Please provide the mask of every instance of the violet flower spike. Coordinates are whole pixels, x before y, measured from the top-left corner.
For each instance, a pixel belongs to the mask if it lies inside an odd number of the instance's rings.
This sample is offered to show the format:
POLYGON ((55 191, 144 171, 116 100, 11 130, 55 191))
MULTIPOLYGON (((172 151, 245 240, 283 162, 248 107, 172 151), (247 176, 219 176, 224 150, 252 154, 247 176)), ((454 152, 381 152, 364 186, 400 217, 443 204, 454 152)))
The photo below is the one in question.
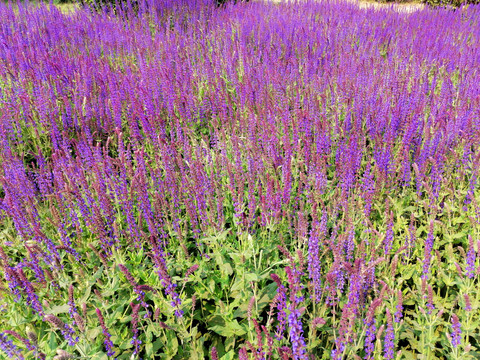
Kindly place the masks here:
POLYGON ((457 314, 453 314, 452 317, 452 333, 450 334, 451 338, 451 343, 454 348, 458 348, 456 347, 461 344, 461 333, 462 333, 461 329, 461 325, 459 321, 457 314))

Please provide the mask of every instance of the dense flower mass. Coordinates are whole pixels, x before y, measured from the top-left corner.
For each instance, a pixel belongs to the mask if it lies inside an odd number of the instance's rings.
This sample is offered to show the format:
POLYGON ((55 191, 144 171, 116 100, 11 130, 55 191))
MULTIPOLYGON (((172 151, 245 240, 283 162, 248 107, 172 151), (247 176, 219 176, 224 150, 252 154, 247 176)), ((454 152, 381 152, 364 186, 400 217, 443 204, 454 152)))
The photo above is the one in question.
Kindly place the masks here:
POLYGON ((213 358, 226 359, 395 358, 399 352, 409 358, 447 359, 473 356, 477 340, 471 329, 480 307, 475 291, 479 285, 480 185, 478 178, 480 166, 480 6, 401 12, 390 6, 364 9, 350 1, 330 0, 230 2, 218 7, 215 0, 138 0, 107 6, 80 7, 63 14, 52 4, 0 4, 0 350, 10 358, 56 358, 59 348, 77 358, 213 358))

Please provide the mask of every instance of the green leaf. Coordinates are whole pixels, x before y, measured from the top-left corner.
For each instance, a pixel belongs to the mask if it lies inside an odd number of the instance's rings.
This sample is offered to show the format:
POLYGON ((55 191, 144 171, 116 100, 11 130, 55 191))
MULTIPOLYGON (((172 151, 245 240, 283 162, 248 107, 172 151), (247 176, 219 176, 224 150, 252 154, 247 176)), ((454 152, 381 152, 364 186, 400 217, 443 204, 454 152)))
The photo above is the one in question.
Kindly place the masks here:
POLYGON ((108 355, 102 352, 98 352, 88 357, 92 360, 108 360, 108 355))
POLYGON ((57 314, 66 313, 69 311, 69 305, 67 304, 64 305, 54 306, 46 310, 45 311, 46 314, 59 315, 57 314))
POLYGON ((98 336, 101 332, 101 328, 100 327, 96 327, 87 331, 87 338, 93 341, 95 341, 98 336))
POLYGON ((58 345, 55 333, 53 332, 52 331, 49 335, 48 344, 49 350, 52 351, 56 351, 56 350, 58 347, 58 345))
POLYGON ((223 360, 233 360, 235 358, 235 354, 234 350, 231 350, 225 354, 220 358, 223 360))
POLYGON ((415 272, 415 267, 411 266, 410 267, 402 269, 401 278, 405 280, 409 280, 413 275, 415 272))
POLYGON ((248 282, 258 282, 260 280, 259 276, 255 273, 247 273, 245 276, 245 280, 248 282))
POLYGON ((176 335, 174 331, 172 330, 166 330, 166 337, 167 341, 166 352, 169 356, 169 358, 171 358, 175 356, 178 352, 178 340, 176 335))
POLYGON ((90 286, 94 285, 101 276, 102 276, 104 267, 103 264, 96 272, 93 276, 93 277, 89 279, 88 284, 88 286, 90 286))
POLYGON ((246 333, 246 331, 245 327, 239 324, 237 320, 226 322, 223 319, 223 323, 210 327, 209 330, 213 331, 220 335, 228 338, 234 336, 240 336, 246 333))

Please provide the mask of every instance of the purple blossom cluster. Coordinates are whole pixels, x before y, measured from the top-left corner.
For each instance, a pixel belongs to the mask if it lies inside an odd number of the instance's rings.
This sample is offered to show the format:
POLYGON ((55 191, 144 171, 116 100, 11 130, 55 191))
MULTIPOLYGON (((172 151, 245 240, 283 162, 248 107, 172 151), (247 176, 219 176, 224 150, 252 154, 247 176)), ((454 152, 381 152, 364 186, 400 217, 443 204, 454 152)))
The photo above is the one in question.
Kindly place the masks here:
MULTIPOLYGON (((480 92, 477 65, 480 58, 480 12, 478 6, 456 11, 426 9, 409 15, 387 10, 367 11, 350 2, 324 1, 272 4, 256 1, 217 8, 212 0, 144 0, 135 8, 118 6, 115 12, 80 9, 66 16, 53 6, 19 4, 15 8, 0 3, 0 227, 8 223, 20 246, 6 241, 0 248, 1 279, 12 301, 24 302, 37 319, 54 325, 72 347, 78 340, 74 328, 47 310, 49 289, 63 286, 58 278, 68 257, 81 264, 89 259, 85 249, 92 248, 106 270, 115 260, 114 251, 144 251, 158 285, 139 284, 126 263, 117 265, 137 298, 131 305, 131 342, 135 356, 142 354, 142 322, 150 318, 149 295, 166 298, 177 321, 184 326, 184 294, 193 292, 187 279, 209 255, 206 237, 229 229, 232 238, 277 233, 286 234, 277 253, 287 262, 272 265, 268 282, 277 284, 267 325, 251 319, 253 302, 247 318, 255 324, 258 349, 263 349, 263 334, 271 356, 274 338, 281 358, 308 359, 308 336, 319 324, 306 322, 307 315, 320 310, 330 313, 335 340, 328 349, 332 358, 341 360, 362 335, 364 359, 373 359, 380 332, 384 330, 383 358, 394 359, 396 327, 405 317, 402 288, 409 278, 399 282, 398 268, 418 258, 428 314, 435 310, 434 301, 435 252, 444 243, 442 223, 451 224, 452 208, 458 202, 472 228, 480 224, 478 172, 480 168, 480 145, 480 92), (395 313, 386 310, 386 323, 374 315, 388 297, 395 298, 395 313), (194 262, 183 281, 178 275, 184 257, 194 262), (146 308, 145 320, 138 319, 141 308, 146 308), (391 275, 388 284, 378 271, 391 275)), ((459 276, 473 281, 478 273, 474 236, 468 236, 463 269, 457 264, 459 276)), ((87 315, 80 316, 71 284, 66 301, 72 322, 83 333, 87 315)), ((108 356, 115 355, 110 333, 98 308, 96 310, 108 356)), ((8 356, 21 358, 19 349, 4 334, 0 335, 0 347, 8 356)), ((460 321, 452 315, 452 346, 460 345, 460 321)), ((211 346, 211 358, 219 357, 220 346, 211 346)), ((465 311, 472 311, 470 300, 465 294, 465 311)), ((247 358, 247 348, 242 348, 239 358, 247 358)))
POLYGON ((65 340, 67 340, 67 341, 70 346, 74 346, 79 340, 79 338, 75 336, 75 331, 71 326, 64 322, 56 316, 51 314, 47 314, 49 315, 45 315, 44 320, 52 325, 61 332, 65 340))
POLYGON ((451 343, 454 348, 456 348, 461 342, 461 333, 462 333, 461 329, 461 325, 459 321, 457 314, 453 314, 452 317, 452 325, 451 323, 452 331, 450 335, 451 337, 451 343))
POLYGON ((394 345, 395 334, 394 332, 392 316, 388 308, 387 308, 386 312, 387 318, 387 325, 385 338, 384 343, 384 359, 391 360, 395 359, 394 358, 394 351, 395 343, 394 345))
POLYGON ((21 353, 17 346, 14 345, 12 340, 8 339, 8 338, 4 333, 0 333, 0 347, 1 351, 5 353, 8 357, 10 359, 19 359, 23 360, 24 358, 21 353))
POLYGON ((105 321, 100 309, 97 308, 96 311, 97 316, 101 327, 102 328, 102 332, 105 338, 104 342, 105 348, 107 351, 107 355, 110 356, 114 356, 115 353, 113 349, 113 343, 111 340, 111 335, 107 328, 105 324, 105 321))

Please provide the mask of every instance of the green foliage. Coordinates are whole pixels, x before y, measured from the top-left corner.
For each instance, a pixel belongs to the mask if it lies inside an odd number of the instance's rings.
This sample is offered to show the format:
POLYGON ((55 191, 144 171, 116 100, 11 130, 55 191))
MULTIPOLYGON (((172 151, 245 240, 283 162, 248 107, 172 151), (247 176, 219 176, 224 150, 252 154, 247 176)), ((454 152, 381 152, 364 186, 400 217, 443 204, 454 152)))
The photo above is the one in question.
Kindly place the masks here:
MULTIPOLYGON (((283 243, 289 248, 299 250, 303 258, 293 255, 295 263, 300 264, 308 254, 303 241, 292 236, 286 225, 259 229, 257 234, 239 233, 235 227, 199 240, 201 253, 196 254, 192 251, 196 246, 190 240, 182 244, 172 232, 171 248, 176 255, 168 258, 167 265, 173 282, 178 284, 184 317, 176 317, 157 273, 152 272, 153 265, 150 252, 130 246, 127 250, 113 249, 109 262, 102 260, 100 244, 85 230, 77 239, 79 251, 86 261, 78 262, 68 253, 61 253, 60 265, 64 268, 52 274, 54 281, 41 285, 38 291, 48 314, 53 314, 67 322, 69 317, 66 301, 69 286, 74 285, 75 301, 79 309, 84 308, 85 329, 76 328, 80 341, 73 347, 68 346, 60 333, 45 322, 40 322, 30 309, 5 294, 2 298, 3 308, 7 309, 0 321, 0 328, 14 330, 20 334, 35 333, 38 340, 38 346, 49 358, 58 355, 59 348, 84 359, 108 359, 104 349, 102 331, 95 313, 96 308, 102 309, 106 325, 111 332, 117 359, 131 359, 133 354, 131 339, 132 313, 130 303, 137 301, 137 295, 117 266, 125 263, 138 284, 151 286, 154 291, 147 291, 145 299, 150 308, 141 310, 139 316, 140 338, 144 347, 139 356, 149 359, 204 359, 214 345, 221 359, 236 359, 239 349, 249 342, 256 343, 253 319, 268 325, 269 332, 274 333, 276 324, 275 315, 270 312, 270 306, 277 292, 277 285, 269 278, 272 273, 279 274, 284 282, 288 283, 283 269, 292 262, 277 250, 277 245, 283 243), (199 267, 187 277, 186 273, 195 263, 199 267)), ((464 211, 455 200, 457 195, 466 191, 466 185, 458 181, 454 190, 441 193, 445 208, 434 210, 436 227, 432 274, 426 282, 421 279, 424 254, 421 246, 414 246, 411 253, 404 248, 410 216, 415 217, 417 242, 421 244, 427 236, 431 215, 431 205, 425 195, 420 196, 410 190, 405 190, 396 198, 389 198, 395 221, 394 254, 376 265, 376 273, 384 287, 369 297, 384 293, 384 302, 375 310, 376 323, 386 325, 385 312, 387 308, 394 314, 398 303, 397 288, 402 292, 404 311, 402 320, 395 324, 396 346, 401 352, 400 359, 476 359, 479 354, 480 297, 478 272, 472 280, 464 275, 466 261, 463 248, 468 248, 467 238, 472 229, 473 209, 464 211), (462 325, 464 346, 452 349, 448 337, 451 329, 451 313, 457 314, 462 325), (465 295, 469 297, 472 310, 466 310, 465 295), (433 291, 429 300, 429 285, 433 291)), ((338 304, 328 308, 323 302, 316 304, 305 289, 303 317, 308 351, 318 358, 328 359, 334 339, 338 334, 338 319, 347 301, 346 294, 340 294, 338 304), (314 319, 325 319, 317 324, 314 319)), ((23 245, 8 220, 3 218, 2 242, 12 243, 6 251, 9 258, 14 259, 20 255, 23 245)), ((366 329, 362 322, 356 322, 356 338, 346 349, 347 358, 363 354, 366 329)), ((382 238, 364 232, 360 224, 361 210, 354 219, 358 226, 356 243, 370 242, 367 253, 380 249, 382 238)), ((384 201, 378 201, 371 217, 373 230, 383 233, 386 227, 384 201)), ((329 268, 334 260, 330 254, 322 257, 322 267, 329 268)), ((382 345, 378 340, 375 353, 382 354, 382 345)), ((45 207, 42 219, 50 217, 50 210, 45 207)), ((288 345, 288 339, 282 339, 277 345, 288 345)), ((50 236, 56 236, 52 225, 50 236)))
POLYGON ((423 3, 434 7, 449 7, 447 6, 459 7, 463 5, 474 4, 480 4, 480 0, 422 0, 423 3))

